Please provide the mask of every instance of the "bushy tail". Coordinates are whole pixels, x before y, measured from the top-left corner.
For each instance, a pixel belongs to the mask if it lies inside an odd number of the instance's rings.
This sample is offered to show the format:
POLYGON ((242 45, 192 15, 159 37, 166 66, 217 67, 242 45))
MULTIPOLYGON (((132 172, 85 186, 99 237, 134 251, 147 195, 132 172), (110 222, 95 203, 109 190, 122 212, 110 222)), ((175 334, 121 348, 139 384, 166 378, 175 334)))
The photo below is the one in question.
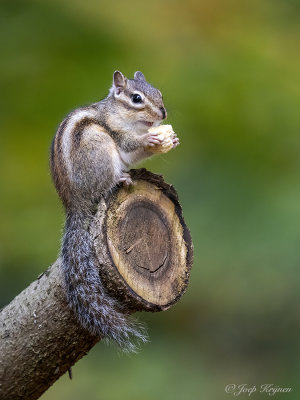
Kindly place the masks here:
POLYGON ((73 213, 68 213, 66 222, 65 231, 62 248, 62 266, 69 305, 74 311, 80 323, 92 334, 98 336, 116 341, 124 350, 131 351, 136 351, 136 346, 135 342, 146 342, 147 338, 144 328, 136 322, 129 316, 118 311, 118 306, 117 301, 107 295, 102 284, 96 264, 92 239, 85 227, 86 216, 81 214, 73 213))

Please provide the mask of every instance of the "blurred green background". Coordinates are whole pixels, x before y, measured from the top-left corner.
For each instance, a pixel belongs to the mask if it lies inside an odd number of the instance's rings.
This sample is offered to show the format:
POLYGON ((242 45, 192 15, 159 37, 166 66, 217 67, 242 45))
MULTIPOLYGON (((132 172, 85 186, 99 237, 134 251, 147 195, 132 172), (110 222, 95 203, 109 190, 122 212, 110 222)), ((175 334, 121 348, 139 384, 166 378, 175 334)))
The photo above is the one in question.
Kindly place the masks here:
MULTIPOLYGON (((97 101, 106 96, 115 68, 131 78, 135 70, 141 70, 152 84, 163 92, 168 118, 181 140, 181 146, 169 154, 147 161, 144 166, 165 176, 165 180, 174 184, 180 196, 186 221, 191 231, 195 248, 195 259, 188 291, 179 303, 165 313, 140 315, 140 319, 147 322, 151 340, 137 355, 121 355, 115 346, 107 347, 101 342, 73 368, 74 380, 64 376, 41 397, 45 400, 92 399, 118 400, 157 399, 171 400, 226 399, 235 397, 225 393, 224 388, 229 383, 256 385, 267 383, 292 388, 292 393, 274 396, 283 399, 299 399, 299 351, 300 175, 300 68, 299 35, 300 3, 296 0, 174 0, 128 1, 64 0, 0 0, 0 126, 1 200, 0 259, 0 306, 5 305, 54 261, 58 255, 64 216, 48 172, 49 147, 57 126, 67 113, 78 106, 97 101)), ((269 398, 255 393, 252 398, 269 398)))

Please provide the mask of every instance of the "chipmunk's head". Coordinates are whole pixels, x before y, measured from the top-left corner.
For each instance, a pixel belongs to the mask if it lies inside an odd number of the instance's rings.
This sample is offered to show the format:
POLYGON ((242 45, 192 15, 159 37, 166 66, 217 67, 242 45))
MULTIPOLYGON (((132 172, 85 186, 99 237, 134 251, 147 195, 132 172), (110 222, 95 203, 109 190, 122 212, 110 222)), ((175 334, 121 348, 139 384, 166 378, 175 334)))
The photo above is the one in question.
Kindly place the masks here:
POLYGON ((167 113, 164 106, 161 92, 147 82, 142 72, 138 71, 134 73, 134 79, 127 79, 120 71, 115 71, 113 77, 113 84, 110 93, 117 102, 116 112, 122 123, 129 125, 142 132, 147 131, 150 127, 159 125, 161 121, 167 117, 167 113))

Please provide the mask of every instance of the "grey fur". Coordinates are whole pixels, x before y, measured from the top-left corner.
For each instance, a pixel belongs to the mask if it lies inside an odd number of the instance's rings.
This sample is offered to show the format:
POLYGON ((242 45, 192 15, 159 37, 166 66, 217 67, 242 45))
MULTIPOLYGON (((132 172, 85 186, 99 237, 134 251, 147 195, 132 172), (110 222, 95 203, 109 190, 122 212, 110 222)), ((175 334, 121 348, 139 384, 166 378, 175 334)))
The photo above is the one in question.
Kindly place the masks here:
POLYGON ((69 304, 75 313, 81 325, 94 335, 112 339, 118 343, 124 350, 131 351, 136 351, 136 346, 132 340, 133 336, 141 342, 145 342, 147 339, 144 328, 130 317, 117 310, 121 310, 121 305, 115 300, 107 295, 100 279, 95 258, 93 243, 89 233, 86 228, 88 218, 86 215, 78 213, 68 213, 66 221, 65 234, 63 240, 62 250, 63 270, 65 281, 65 285, 69 304))

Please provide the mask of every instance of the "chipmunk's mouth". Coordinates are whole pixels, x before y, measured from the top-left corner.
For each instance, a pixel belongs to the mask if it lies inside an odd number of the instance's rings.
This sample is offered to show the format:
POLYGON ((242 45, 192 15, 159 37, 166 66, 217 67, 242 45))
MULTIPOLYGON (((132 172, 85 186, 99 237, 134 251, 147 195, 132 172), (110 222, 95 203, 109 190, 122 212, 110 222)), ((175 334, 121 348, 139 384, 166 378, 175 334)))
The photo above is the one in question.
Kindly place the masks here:
POLYGON ((145 125, 150 128, 150 127, 155 126, 159 126, 159 125, 161 121, 156 121, 154 122, 141 120, 140 122, 144 124, 145 125))
POLYGON ((153 122, 149 121, 141 121, 142 123, 148 127, 152 127, 153 126, 153 122))

